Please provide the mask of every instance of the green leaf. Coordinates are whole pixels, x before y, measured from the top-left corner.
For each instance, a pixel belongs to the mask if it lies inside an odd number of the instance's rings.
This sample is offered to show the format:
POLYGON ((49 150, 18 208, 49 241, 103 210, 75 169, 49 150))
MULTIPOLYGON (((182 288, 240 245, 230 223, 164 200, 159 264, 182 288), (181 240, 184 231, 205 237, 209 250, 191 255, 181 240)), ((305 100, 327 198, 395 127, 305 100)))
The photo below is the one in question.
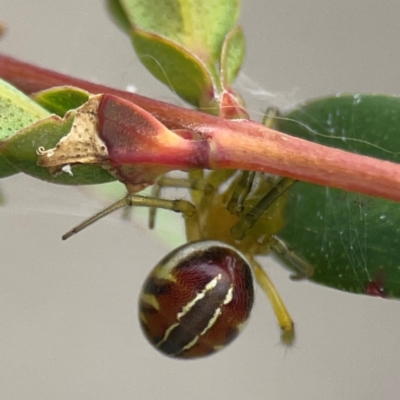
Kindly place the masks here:
POLYGON ((0 80, 0 140, 3 140, 13 135, 14 133, 40 119, 47 117, 49 113, 24 94, 3 80, 0 80))
POLYGON ((114 21, 121 29, 127 33, 129 33, 131 25, 131 24, 124 11, 119 0, 107 0, 106 3, 108 11, 114 20, 114 21))
POLYGON ((125 27, 128 20, 131 26, 131 36, 136 51, 142 62, 155 77, 168 86, 181 97, 195 106, 214 109, 215 100, 220 98, 223 88, 219 74, 224 71, 223 80, 229 84, 236 75, 243 59, 243 35, 240 29, 235 29, 239 14, 240 0, 226 0, 217 2, 209 0, 166 0, 162 1, 150 0, 110 0, 108 4, 110 11, 121 26, 125 27), (225 64, 220 68, 219 63, 225 64), (121 16, 122 9, 125 16, 121 16))
POLYGON ((43 120, 37 122, 21 130, 11 137, 0 144, 0 152, 6 159, 6 160, 18 170, 35 177, 50 182, 62 184, 76 185, 95 184, 109 182, 115 180, 107 171, 97 166, 77 165, 72 168, 73 176, 63 173, 57 176, 53 176, 49 173, 47 168, 37 166, 37 150, 39 147, 54 148, 61 138, 67 135, 71 127, 74 116, 73 112, 64 120, 56 116, 51 116, 43 120))
POLYGON ((206 63, 212 64, 219 59, 225 37, 237 23, 240 9, 240 0, 224 0, 220 1, 208 0, 120 0, 121 7, 125 10, 125 15, 133 27, 162 36, 180 45, 206 63))
POLYGON ((245 41, 243 32, 242 28, 237 26, 226 36, 223 46, 221 54, 220 69, 220 75, 224 83, 224 87, 229 87, 236 77, 240 69, 243 62, 245 50, 245 41))
MULTIPOLYGON (((398 203, 300 182, 290 190, 286 215, 286 227, 278 234, 292 250, 314 266, 315 271, 310 280, 342 290, 351 292, 375 294, 381 290, 383 295, 390 297, 400 297, 400 209, 398 203)), ((377 95, 346 95, 317 100, 298 107, 284 116, 285 120, 279 121, 278 128, 287 133, 323 144, 391 161, 400 162, 400 98, 377 95)))
POLYGON ((81 89, 68 86, 63 86, 61 87, 56 87, 36 93, 32 97, 35 101, 50 112, 62 117, 70 110, 75 109, 79 107, 89 100, 89 93, 81 89))
POLYGON ((132 39, 139 58, 149 71, 158 79, 167 85, 183 99, 193 105, 199 106, 204 93, 209 93, 214 94, 214 84, 208 72, 203 64, 194 56, 177 44, 173 42, 153 34, 136 29, 132 35, 132 39))
MULTIPOLYGON (((37 165, 37 151, 39 147, 53 148, 63 136, 69 132, 74 114, 73 112, 66 120, 53 116, 33 100, 22 93, 4 81, 0 81, 0 177, 4 177, 21 171, 40 179, 56 183, 76 185, 81 184, 93 184, 114 181, 111 175, 103 169, 97 166, 73 166, 73 177, 65 173, 55 177, 50 174, 47 169, 37 165)), ((61 87, 47 90, 34 95, 35 99, 50 111, 62 116, 68 111, 81 105, 88 100, 88 93, 80 89, 69 87, 61 87)))
POLYGON ((16 168, 11 165, 4 157, 1 150, 1 142, 15 134, 16 132, 25 127, 42 118, 48 117, 49 113, 38 105, 24 94, 3 80, 0 80, 0 178, 15 174, 19 172, 16 168))

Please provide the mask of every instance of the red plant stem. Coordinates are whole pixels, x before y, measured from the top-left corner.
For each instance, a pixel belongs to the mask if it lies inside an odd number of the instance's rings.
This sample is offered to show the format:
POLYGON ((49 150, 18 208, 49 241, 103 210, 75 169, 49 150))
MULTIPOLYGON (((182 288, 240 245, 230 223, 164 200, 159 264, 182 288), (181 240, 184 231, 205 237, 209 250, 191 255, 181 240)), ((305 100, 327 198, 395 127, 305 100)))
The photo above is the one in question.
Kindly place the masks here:
MULTIPOLYGON (((169 129, 192 129, 209 141, 210 149, 209 168, 220 168, 243 169, 268 172, 318 184, 385 198, 400 201, 400 164, 393 163, 351 153, 313 143, 278 132, 251 121, 231 121, 169 104, 127 92, 92 83, 28 64, 0 54, 0 76, 26 93, 31 93, 56 86, 69 85, 81 88, 93 94, 107 93, 116 95, 132 102, 149 112, 169 129)), ((199 164, 199 169, 206 166, 199 164)))

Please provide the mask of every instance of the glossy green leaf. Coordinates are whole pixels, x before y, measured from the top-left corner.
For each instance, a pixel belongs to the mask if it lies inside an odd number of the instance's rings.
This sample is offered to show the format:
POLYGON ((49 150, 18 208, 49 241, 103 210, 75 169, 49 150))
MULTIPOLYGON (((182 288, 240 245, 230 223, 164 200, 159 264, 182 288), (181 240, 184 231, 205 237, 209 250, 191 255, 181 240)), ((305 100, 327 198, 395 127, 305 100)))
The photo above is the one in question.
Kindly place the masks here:
POLYGON ((63 86, 61 87, 56 87, 36 93, 32 97, 35 101, 50 112, 62 117, 70 110, 75 109, 79 107, 89 100, 89 93, 81 89, 68 86, 63 86))
MULTIPOLYGON (((49 113, 25 95, 3 80, 0 80, 0 142, 10 137, 23 128, 42 118, 48 117, 49 113)), ((0 178, 8 176, 19 172, 4 157, 0 148, 0 178)))
MULTIPOLYGON (((310 280, 342 290, 359 293, 380 294, 390 297, 400 297, 400 209, 398 203, 380 199, 299 182, 290 191, 286 215, 286 227, 278 234, 292 250, 312 264, 316 270, 310 280)), ((317 100, 303 105, 284 115, 287 120, 278 121, 279 129, 290 134, 323 144, 383 159, 400 162, 400 98, 376 95, 345 95, 317 100)))
POLYGON ((96 166, 77 165, 72 168, 73 176, 63 173, 57 176, 51 176, 47 169, 37 165, 37 148, 42 147, 47 149, 54 148, 59 141, 63 136, 67 135, 72 125, 74 114, 72 113, 65 121, 56 116, 51 116, 45 119, 39 121, 19 131, 14 135, 8 139, 0 143, 0 152, 6 159, 6 160, 18 170, 40 179, 54 183, 74 185, 95 184, 113 181, 114 179, 110 174, 100 167, 96 166))

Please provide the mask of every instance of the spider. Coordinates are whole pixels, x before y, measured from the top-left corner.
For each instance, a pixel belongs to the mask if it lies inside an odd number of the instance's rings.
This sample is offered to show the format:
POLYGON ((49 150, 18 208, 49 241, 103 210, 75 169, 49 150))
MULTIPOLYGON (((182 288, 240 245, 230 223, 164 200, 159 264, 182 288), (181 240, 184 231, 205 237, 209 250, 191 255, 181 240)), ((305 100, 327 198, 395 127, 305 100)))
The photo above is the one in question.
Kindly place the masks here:
MULTIPOLYGON (((150 197, 130 194, 82 223, 65 234, 62 239, 67 239, 101 218, 124 206, 144 206, 149 208, 149 227, 153 228, 155 224, 156 210, 161 208, 181 213, 184 219, 187 243, 168 254, 150 273, 143 287, 139 302, 140 322, 146 337, 158 350, 169 356, 181 358, 195 358, 214 353, 232 341, 241 330, 250 314, 253 301, 253 276, 271 302, 282 332, 282 341, 290 345, 294 338, 294 324, 280 296, 269 277, 257 261, 255 256, 268 254, 272 250, 289 260, 299 273, 294 278, 310 276, 314 268, 287 248, 286 244, 276 236, 284 224, 285 192, 296 182, 292 179, 266 175, 258 172, 227 170, 194 170, 189 172, 187 178, 176 178, 165 175, 159 178, 154 186, 150 197), (188 189, 192 201, 163 199, 161 195, 162 189, 170 187, 188 189)), ((271 124, 273 120, 269 111, 264 119, 263 124, 271 124)))

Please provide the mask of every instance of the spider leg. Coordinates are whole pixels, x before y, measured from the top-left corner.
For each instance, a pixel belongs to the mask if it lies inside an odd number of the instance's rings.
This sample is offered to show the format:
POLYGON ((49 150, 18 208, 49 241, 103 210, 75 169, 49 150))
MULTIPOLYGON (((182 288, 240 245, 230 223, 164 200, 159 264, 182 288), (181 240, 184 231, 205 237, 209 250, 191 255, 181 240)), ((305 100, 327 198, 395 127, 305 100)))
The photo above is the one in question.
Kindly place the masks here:
POLYGON ((129 194, 115 203, 91 217, 72 229, 62 236, 62 239, 65 240, 84 229, 95 222, 116 210, 126 206, 135 206, 161 208, 182 213, 185 221, 186 233, 189 241, 200 240, 200 232, 198 214, 195 206, 190 202, 183 200, 169 200, 129 194))
POLYGON ((274 311, 276 316, 282 332, 281 337, 282 342, 288 345, 292 344, 294 340, 295 333, 294 328, 294 323, 285 305, 273 283, 267 274, 260 265, 255 259, 251 259, 251 262, 256 279, 258 284, 262 289, 269 299, 274 311))
POLYGON ((289 249, 285 243, 280 239, 275 236, 270 240, 272 241, 271 248, 277 252, 281 256, 290 262, 291 265, 296 269, 297 273, 293 275, 291 275, 291 279, 296 280, 304 279, 309 278, 313 275, 314 271, 314 266, 309 263, 302 258, 297 254, 289 249))

